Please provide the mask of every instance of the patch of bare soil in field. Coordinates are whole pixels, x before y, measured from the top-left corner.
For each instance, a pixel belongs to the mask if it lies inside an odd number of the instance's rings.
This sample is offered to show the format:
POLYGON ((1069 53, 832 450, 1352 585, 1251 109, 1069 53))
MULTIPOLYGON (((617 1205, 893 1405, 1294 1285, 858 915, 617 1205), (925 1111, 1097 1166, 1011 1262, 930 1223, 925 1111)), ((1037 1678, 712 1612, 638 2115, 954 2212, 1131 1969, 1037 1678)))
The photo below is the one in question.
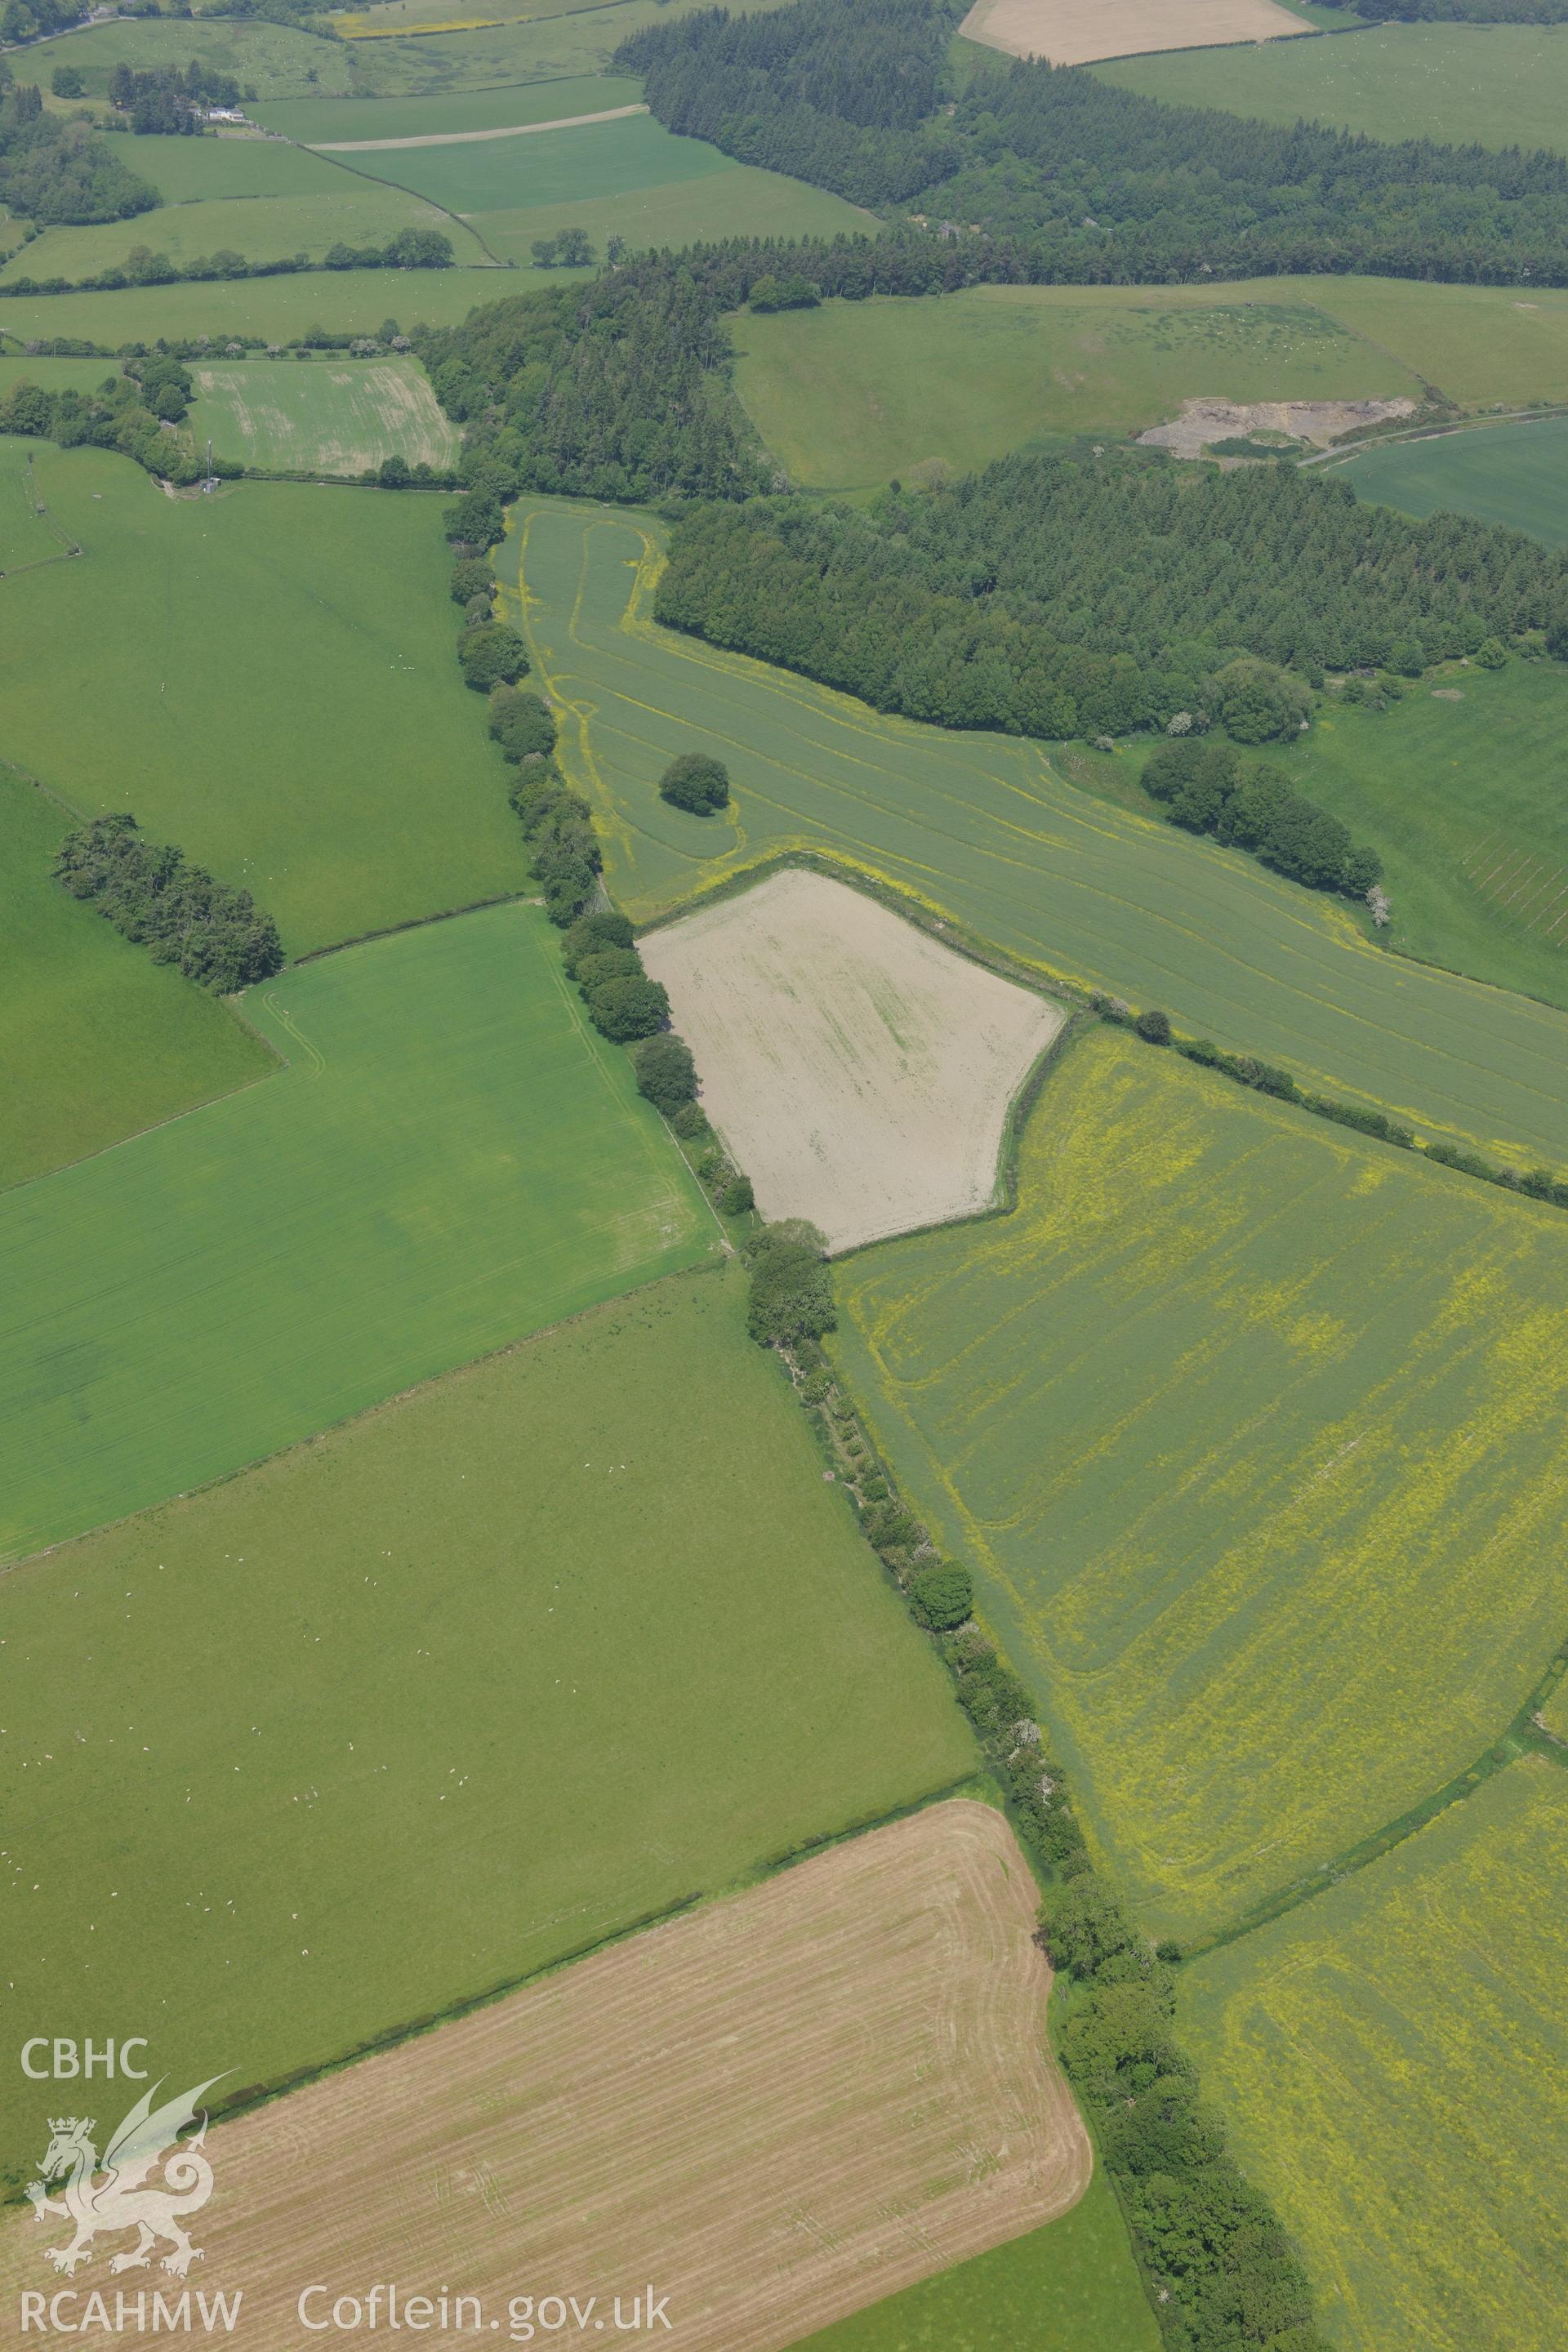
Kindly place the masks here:
MULTIPOLYGON (((1032 1939, 1037 1900, 1031 1877, 1003 1815, 978 1802, 952 1800, 843 1843, 747 1891, 617 1944, 484 2010, 212 2131, 206 2144, 217 2186, 190 2230, 203 2254, 189 2286, 244 2294, 239 2336, 258 2352, 295 2352, 312 2338, 298 2318, 300 2291, 318 2284, 306 2315, 325 2322, 335 2300, 395 2283, 401 2299, 428 2295, 438 2320, 419 2340, 453 2346, 539 2324, 542 2297, 593 2298, 613 2342, 615 2295, 626 2318, 651 2284, 670 2324, 651 2332, 676 2352, 773 2352, 899 2288, 1054 2219, 1078 2200, 1091 2173, 1088 2136, 1045 2042, 1049 1967, 1032 1939)), ((6 2284, 60 2288, 41 2251, 63 2231, 26 2219, 8 2230, 0 2273, 6 2284)), ((105 2256, 133 2242, 124 2235, 70 2285, 180 2290, 154 2268, 110 2282, 105 2256)))
POLYGON ((1391 399, 1237 404, 1212 396, 1184 400, 1180 419, 1152 427, 1138 436, 1140 444, 1168 448, 1180 457, 1199 457, 1212 442, 1259 434, 1277 434, 1323 447, 1355 428, 1413 415, 1415 401, 1401 395, 1391 399))
POLYGON ((787 869, 750 890, 648 935, 639 944, 648 972, 669 991, 675 1027, 693 1049, 704 1108, 752 1183, 763 1215, 808 1217, 837 1249, 974 1213, 993 1200, 1007 1108, 1033 1064, 1063 1025, 1063 1008, 978 967, 858 890, 813 872, 787 869))

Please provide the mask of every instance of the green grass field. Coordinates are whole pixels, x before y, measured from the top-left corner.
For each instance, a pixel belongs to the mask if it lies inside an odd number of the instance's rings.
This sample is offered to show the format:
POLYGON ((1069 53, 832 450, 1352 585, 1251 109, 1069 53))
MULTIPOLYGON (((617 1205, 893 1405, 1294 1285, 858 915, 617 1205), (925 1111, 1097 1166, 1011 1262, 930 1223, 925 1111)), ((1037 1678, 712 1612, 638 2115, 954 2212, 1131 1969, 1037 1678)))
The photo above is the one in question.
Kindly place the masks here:
POLYGON ((395 453, 440 468, 453 466, 458 454, 459 432, 440 411, 423 369, 414 359, 338 362, 250 362, 195 368, 191 428, 198 445, 210 436, 219 455, 266 469, 353 475, 395 453))
POLYGON ((553 933, 538 909, 511 905, 412 930, 301 966, 246 997, 246 1012, 289 1064, 280 1076, 0 1200, 6 1334, 0 1343, 0 1430, 12 1462, 0 1555, 21 1555, 254 1462, 397 1391, 711 1251, 718 1229, 662 1126, 635 1093, 627 1057, 596 1039, 561 976, 553 933))
POLYGON ((1562 1886, 1568 1865, 1568 1772, 1537 1760, 1520 1761, 1386 1856, 1294 1914, 1201 1962, 1183 1978, 1183 2040, 1226 2112, 1241 2160, 1298 2239, 1320 2290, 1319 2321, 1336 2346, 1432 2352, 1554 2352, 1562 2340, 1561 2282, 1568 2252, 1568 2116, 1564 2105, 1568 2006, 1561 1949, 1562 1886))
POLYGON ((1352 483, 1360 499, 1386 503, 1420 517, 1446 509, 1526 532, 1552 545, 1568 544, 1568 418, 1557 417, 1456 431, 1412 441, 1376 445, 1332 469, 1352 483))
POLYGON ((1086 2195, 1061 2220, 929 2278, 801 2342, 795 2352, 1159 2352, 1161 2336, 1135 2267, 1116 2200, 1102 2170, 1097 2168, 1086 2195))
POLYGON ((1500 150, 1514 146, 1568 152, 1568 31, 1559 26, 1395 23, 1367 27, 1351 37, 1275 41, 1104 62, 1093 68, 1101 78, 1169 103, 1215 107, 1279 123, 1313 119, 1391 142, 1423 138, 1500 150))
POLYGON ((184 68, 195 58, 213 70, 232 76, 259 98, 348 89, 350 86, 349 53, 343 46, 289 26, 260 22, 227 19, 126 19, 93 26, 31 47, 26 51, 25 76, 47 88, 56 66, 64 63, 80 70, 89 97, 105 98, 114 65, 124 60, 140 71, 171 64, 184 68))
POLYGON ((564 763, 601 814, 610 890, 645 920, 773 855, 814 847, 887 880, 1049 975, 1164 1006, 1184 1029, 1286 1065, 1306 1083, 1410 1112, 1428 1134, 1440 1128, 1568 1169, 1568 1034, 1562 1014, 1389 955, 1372 944, 1349 909, 1271 877, 1254 860, 1093 800, 1066 782, 1037 746, 997 736, 962 736, 887 718, 802 679, 658 629, 647 617, 659 538, 650 518, 525 499, 500 561, 524 563, 536 669, 563 703, 564 763), (658 800, 655 782, 666 761, 699 737, 728 762, 735 798, 721 823, 685 817, 658 800))
POLYGON ((972 1561, 1005 1644, 1063 1736, 1081 1805, 1146 1927, 1189 1940, 1318 1870, 1466 1768, 1512 1718, 1563 1638, 1563 1596, 1552 1530, 1568 1496, 1568 1229, 1561 1218, 1267 1102, 1119 1033, 1097 1030, 1078 1044, 1047 1082, 1023 1139, 1016 1213, 858 1253, 840 1267, 841 1359, 896 1470, 946 1547, 972 1561))
POLYGON ((152 837, 173 840, 227 880, 246 884, 277 918, 294 954, 526 887, 529 866, 506 796, 507 772, 485 737, 483 702, 464 688, 453 652, 458 614, 448 600, 440 499, 414 494, 255 483, 212 499, 173 501, 129 461, 106 452, 39 446, 35 469, 56 520, 85 545, 86 556, 7 583, 6 627, 0 640, 0 751, 84 811, 132 810, 152 837))
POLYGON ((126 155, 160 193, 165 207, 191 203, 352 194, 339 166, 282 140, 225 135, 221 137, 142 136, 114 152, 126 155))
POLYGON ((1468 407, 1568 399, 1568 293, 1357 278, 1296 278, 1167 288, 973 288, 952 296, 827 302, 815 312, 736 318, 737 389, 767 444, 802 484, 839 488, 883 482, 932 459, 959 469, 980 466, 1011 448, 1064 431, 1121 436, 1177 415, 1184 398, 1210 394, 1239 400, 1420 396, 1425 383, 1468 407))
POLYGON ((1568 671, 1560 665, 1513 663, 1498 674, 1452 664, 1436 680, 1415 681, 1397 708, 1382 714, 1331 708, 1281 761, 1306 793, 1331 810, 1382 856, 1394 912, 1389 940, 1407 952, 1568 1008, 1568 811, 1563 793, 1563 746, 1568 729, 1568 671))
POLYGON ((0 332, 16 350, 26 340, 61 337, 98 341, 112 352, 136 341, 194 340, 205 332, 219 343, 237 334, 256 335, 283 344, 296 341, 314 325, 350 334, 373 332, 392 314, 407 332, 415 324, 443 325, 459 323, 473 308, 520 289, 517 281, 487 266, 411 271, 385 270, 323 271, 230 282, 212 281, 107 292, 13 298, 0 304, 0 332))
POLYGON ((51 878, 52 858, 70 819, 39 792, 0 769, 0 993, 6 1009, 0 1033, 0 1097, 6 1108, 0 1131, 0 1186, 36 1176, 263 1076, 275 1066, 268 1052, 222 1004, 121 938, 92 908, 70 898, 51 878))
MULTIPOLYGON (((64 2032, 100 2035, 133 2011, 154 2067, 194 2082, 229 2067, 228 2089, 273 2077, 552 1962, 679 1900, 734 1885, 797 1844, 882 1814, 964 1778, 977 1758, 940 1667, 889 1591, 833 1489, 778 1370, 744 1335, 738 1276, 671 1280, 428 1388, 236 1480, 88 1538, 4 1580, 0 1632, 20 1673, 8 1708, 5 1950, 18 2015, 43 2002, 64 2032)), ((0 2164, 35 2158, 36 2116, 12 2099, 0 2164)))
MULTIPOLYGON (((625 237, 632 250, 747 236, 824 236, 879 233, 880 222, 836 196, 787 177, 748 166, 736 165, 696 178, 613 195, 475 215, 473 226, 498 258, 528 266, 532 241, 568 227, 584 228, 602 258, 605 237, 614 233, 625 237)), ((533 276, 519 290, 551 280, 533 276)))
POLYGON ((277 101, 258 107, 255 117, 268 128, 312 147, 320 142, 465 134, 501 127, 560 120, 642 101, 642 84, 637 79, 588 76, 543 83, 502 86, 442 95, 324 99, 277 101))
POLYGON ((574 129, 529 132, 511 139, 446 142, 432 146, 376 151, 357 160, 378 174, 459 215, 601 199, 729 173, 738 168, 716 148, 698 140, 677 138, 647 114, 574 129))
MULTIPOLYGON (((74 558, 76 541, 72 533, 52 517, 43 498, 33 462, 37 445, 0 435, 0 579, 10 573, 20 575, 41 564, 58 565, 63 558, 74 558)), ((0 361, 0 392, 9 391, 14 382, 44 380, 58 385, 61 380, 44 375, 48 363, 31 362, 20 367, 0 361)), ((18 576, 7 593, 11 605, 25 593, 18 576)), ((85 363, 106 373, 104 362, 85 363)), ((82 362, 62 362, 68 368, 81 367, 82 362)))
MULTIPOLYGON (((236 251, 250 261, 276 261, 301 252, 319 262, 333 244, 378 245, 405 227, 433 229, 449 238, 458 266, 479 267, 485 257, 480 241, 439 209, 398 185, 384 186, 358 173, 323 164, 331 182, 314 194, 177 203, 126 220, 99 226, 54 227, 12 255, 0 271, 0 286, 20 278, 79 279, 124 264, 138 245, 168 256, 181 268, 220 250, 236 251)), ((142 296, 126 289, 118 298, 128 341, 143 321, 142 296)), ((389 290, 443 273, 380 272, 389 290)), ((153 289, 150 307, 155 310, 164 289, 153 289)), ((191 290, 209 294, 222 290, 203 285, 191 290)), ((52 307, 66 297, 46 298, 52 307)))
POLYGON ((1385 349, 1463 407, 1524 406, 1568 398, 1568 290, 1537 287, 1527 297, 1512 288, 1438 285, 1412 280, 1347 278, 1324 285, 1322 280, 1290 281, 1321 288, 1323 306, 1350 331, 1385 349))
POLYGON ((1117 289, 1117 300, 1086 299, 1082 289, 984 287, 950 297, 826 302, 815 311, 738 317, 731 330, 740 358, 736 388, 768 446, 803 485, 836 488, 883 483, 933 460, 966 471, 1044 435, 1066 432, 1133 433, 1178 414, 1184 398, 1209 394, 1239 401, 1419 395, 1418 381, 1405 364, 1339 325, 1315 304, 1252 286, 1212 291, 1203 307, 1172 303, 1165 289, 1117 289))

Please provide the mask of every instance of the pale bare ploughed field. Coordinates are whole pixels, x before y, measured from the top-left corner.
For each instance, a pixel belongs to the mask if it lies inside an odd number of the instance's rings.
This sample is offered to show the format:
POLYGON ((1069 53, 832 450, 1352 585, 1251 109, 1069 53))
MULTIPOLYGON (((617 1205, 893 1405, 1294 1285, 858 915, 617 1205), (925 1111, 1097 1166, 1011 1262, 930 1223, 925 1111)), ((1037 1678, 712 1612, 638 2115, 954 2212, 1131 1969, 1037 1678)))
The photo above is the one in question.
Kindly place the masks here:
POLYGON ((694 1052, 705 1110, 753 1185, 763 1215, 808 1217, 837 1249, 974 1213, 993 1200, 1006 1111, 1028 1071, 1064 1024, 1062 1008, 984 971, 846 884, 793 868, 641 940, 647 970, 669 991, 674 1025, 694 1052))
POLYGON ((1263 41, 1304 34, 1314 28, 1271 0, 976 0, 959 29, 967 38, 1016 55, 1047 58, 1058 65, 1158 51, 1263 41))
MULTIPOLYGON (((1037 1900, 1029 1872, 1003 1816, 977 1801, 948 1801, 835 1847, 744 1892, 615 1945, 511 1997, 210 2132, 213 2197, 189 2226, 202 2254, 188 2286, 244 2292, 237 2338, 258 2352, 292 2352, 314 2340, 295 2317, 301 2289, 322 2284, 307 2314, 324 2320, 334 2299, 395 2282, 400 2296, 479 2296, 484 2335, 505 2345, 512 2297, 596 2296, 613 2342, 613 2296, 663 2295, 670 2327, 652 2330, 674 2352, 777 2352, 840 2316, 1057 2217, 1087 2188, 1092 2159, 1084 2127, 1045 2042, 1049 1967, 1032 1939, 1037 1900)), ((27 2218, 7 2229, 3 2286, 62 2287, 181 2290, 155 2267, 110 2280, 105 2242, 89 2269, 62 2282, 41 2257, 63 2225, 27 2218)), ((418 2342, 473 2346, 475 2321, 431 2328, 418 2342)))

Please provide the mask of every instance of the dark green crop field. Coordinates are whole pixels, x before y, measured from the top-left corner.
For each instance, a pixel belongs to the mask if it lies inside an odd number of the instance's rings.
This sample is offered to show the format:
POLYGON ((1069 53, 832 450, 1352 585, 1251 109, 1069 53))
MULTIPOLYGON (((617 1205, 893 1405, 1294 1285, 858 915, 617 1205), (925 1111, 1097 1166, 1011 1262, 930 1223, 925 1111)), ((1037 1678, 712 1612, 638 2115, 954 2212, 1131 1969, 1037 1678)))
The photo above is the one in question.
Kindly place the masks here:
POLYGON ((1373 445, 1335 470, 1350 480, 1361 499, 1387 503, 1421 517, 1441 509, 1474 515, 1483 521, 1504 525, 1559 546, 1568 542, 1568 416, 1458 430, 1413 441, 1373 445))

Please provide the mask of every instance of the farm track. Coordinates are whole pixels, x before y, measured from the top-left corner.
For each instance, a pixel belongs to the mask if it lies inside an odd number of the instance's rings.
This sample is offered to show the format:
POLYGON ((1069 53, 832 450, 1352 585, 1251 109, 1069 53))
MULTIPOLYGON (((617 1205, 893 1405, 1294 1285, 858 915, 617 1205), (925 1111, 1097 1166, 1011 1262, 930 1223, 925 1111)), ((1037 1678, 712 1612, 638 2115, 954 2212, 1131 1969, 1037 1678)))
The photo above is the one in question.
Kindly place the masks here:
POLYGON ((648 105, 640 102, 545 121, 456 132, 444 132, 354 142, 319 142, 310 145, 310 152, 330 155, 470 143, 579 127, 648 113, 648 105))

